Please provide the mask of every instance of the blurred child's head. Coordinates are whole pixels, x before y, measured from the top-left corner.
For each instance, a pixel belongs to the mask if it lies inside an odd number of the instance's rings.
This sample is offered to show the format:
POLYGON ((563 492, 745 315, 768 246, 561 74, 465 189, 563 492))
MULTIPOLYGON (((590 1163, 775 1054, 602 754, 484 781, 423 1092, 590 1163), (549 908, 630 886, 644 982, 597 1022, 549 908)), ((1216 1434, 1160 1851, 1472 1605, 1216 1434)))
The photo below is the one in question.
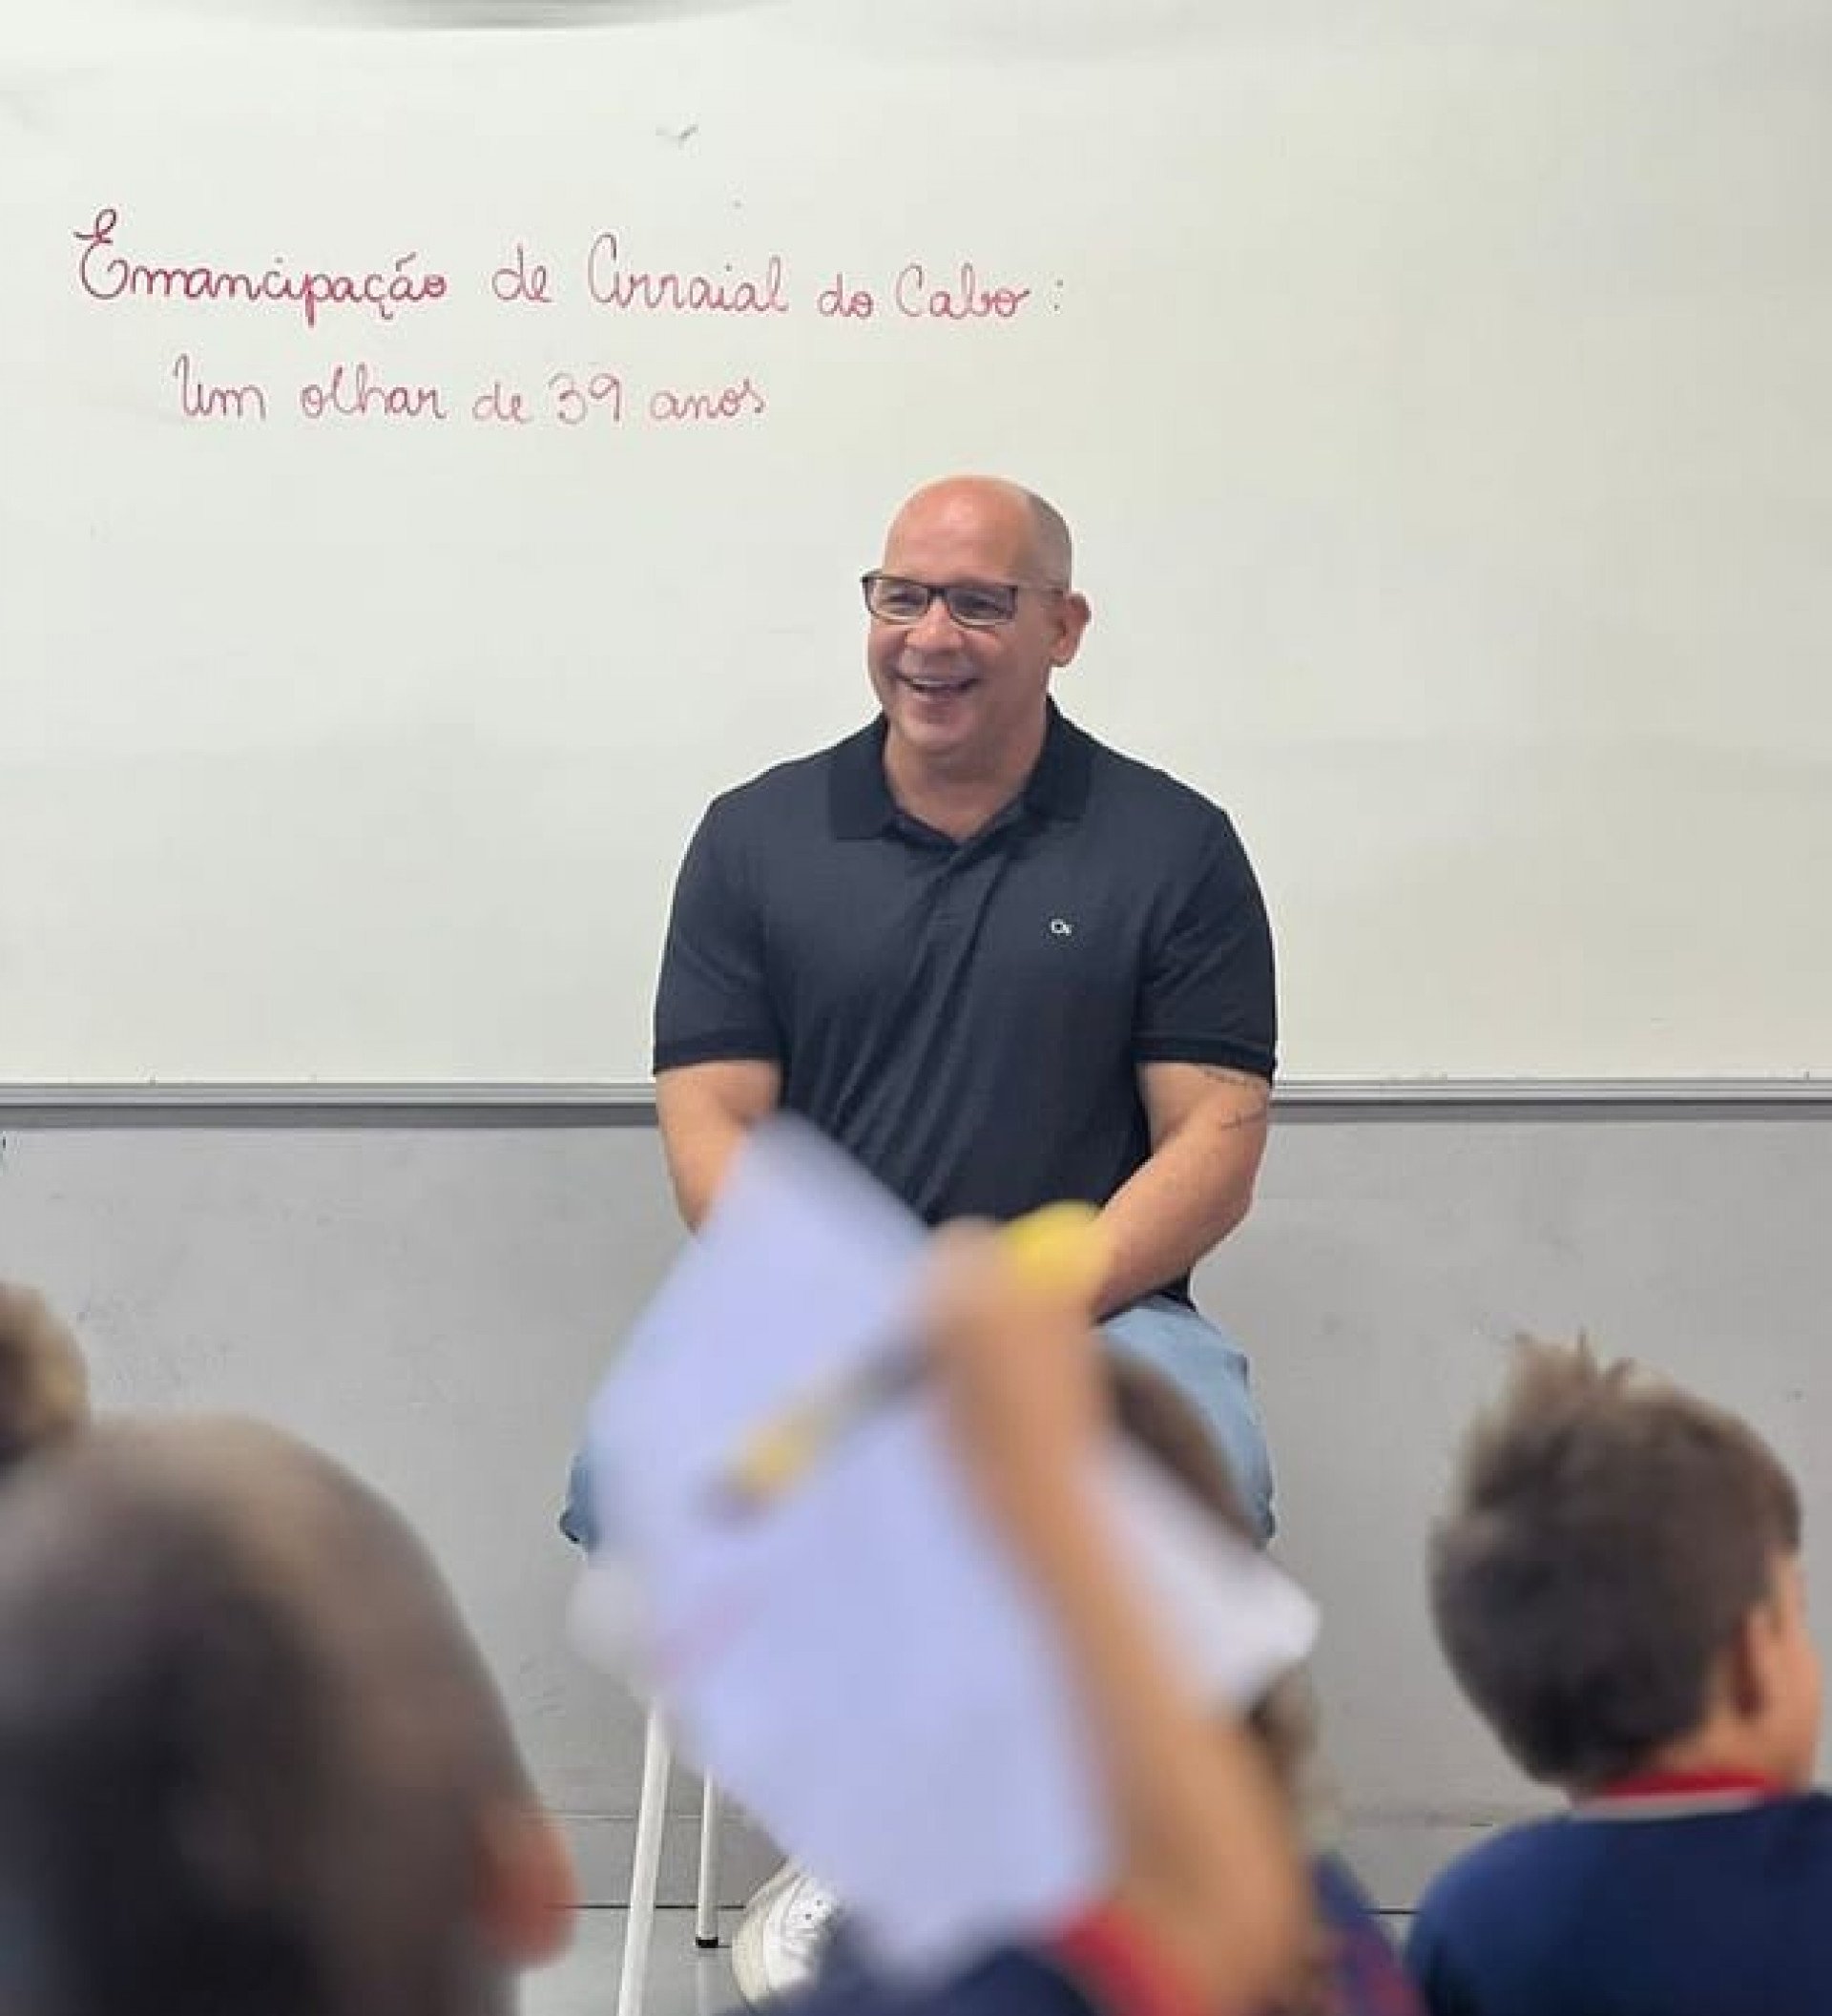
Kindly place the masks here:
POLYGON ((76 1340, 33 1290, 0 1280, 0 1476, 36 1449, 61 1444, 89 1420, 87 1370, 76 1340))
MULTIPOLYGON (((1114 1420, 1121 1434, 1151 1457, 1241 1545, 1257 1549, 1260 1542, 1222 1454, 1197 1411, 1166 1377, 1137 1360, 1112 1354, 1107 1359, 1109 1395, 1114 1420)), ((1322 1803, 1316 1779, 1316 1715, 1306 1672, 1300 1667, 1277 1677, 1258 1700, 1235 1709, 1259 1744, 1301 1832, 1315 1836, 1320 1830, 1322 1803)), ((1315 1922, 1278 2004, 1280 2016, 1306 2016, 1337 2006, 1331 1988, 1331 1943, 1320 1922, 1315 1922)))
POLYGON ((1577 1795, 1651 1769, 1736 1765, 1797 1786, 1811 1779, 1820 1726, 1820 1671, 1802 1611, 1800 1500, 1790 1477, 1768 1446, 1736 1417, 1622 1363, 1602 1367, 1584 1345, 1567 1349, 1525 1341, 1504 1398, 1469 1433, 1450 1504, 1432 1536, 1430 1594, 1439 1638, 1460 1685, 1527 1773, 1577 1795))
MULTIPOLYGON (((1135 1359, 1111 1353, 1106 1363, 1113 1418, 1121 1434, 1150 1456, 1237 1540, 1257 1550, 1259 1540, 1222 1454, 1196 1409, 1165 1376, 1135 1359)), ((1315 1716, 1306 1677, 1301 1668, 1278 1678, 1259 1700, 1239 1710, 1246 1725, 1260 1740, 1295 1808, 1304 1809, 1311 1801, 1310 1765, 1315 1743, 1315 1716)))
POLYGON ((0 2007, 22 2016, 164 2016, 176 2010, 260 2010, 263 2016, 480 2016, 495 2007, 512 1969, 558 1943, 568 1892, 564 1856, 532 1804, 498 1695, 431 1562, 399 1516, 332 1462, 277 1431, 239 1422, 162 1421, 92 1428, 54 1461, 23 1465, 9 1486, 0 1541, 0 2007))

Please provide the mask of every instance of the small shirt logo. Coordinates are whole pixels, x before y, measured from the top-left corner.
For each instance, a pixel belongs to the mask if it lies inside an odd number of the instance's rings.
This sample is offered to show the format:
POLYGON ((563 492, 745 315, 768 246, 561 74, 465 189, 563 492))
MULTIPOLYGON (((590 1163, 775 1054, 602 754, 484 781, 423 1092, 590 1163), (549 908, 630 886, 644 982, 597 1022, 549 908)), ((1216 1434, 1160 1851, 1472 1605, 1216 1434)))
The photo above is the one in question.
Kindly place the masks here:
POLYGON ((1049 928, 1051 935, 1061 938, 1072 937, 1074 928, 1072 922, 1060 916, 1054 916, 1050 919, 1049 928))

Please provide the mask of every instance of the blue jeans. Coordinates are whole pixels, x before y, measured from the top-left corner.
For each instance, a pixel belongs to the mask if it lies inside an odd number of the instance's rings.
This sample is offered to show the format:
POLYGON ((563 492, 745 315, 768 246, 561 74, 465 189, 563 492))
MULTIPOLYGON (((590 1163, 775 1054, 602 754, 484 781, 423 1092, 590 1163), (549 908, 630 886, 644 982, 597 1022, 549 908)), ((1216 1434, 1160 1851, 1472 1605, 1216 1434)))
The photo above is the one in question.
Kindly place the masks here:
MULTIPOLYGON (((1188 1304, 1155 1295, 1107 1320, 1101 1329, 1114 1350, 1155 1367, 1177 1389, 1205 1424, 1225 1460, 1255 1532, 1263 1544, 1275 1530, 1272 1477, 1264 1433, 1252 1394, 1247 1358, 1228 1338, 1188 1304)), ((598 1536, 584 1450, 573 1456, 559 1525, 565 1536, 588 1551, 595 1548, 598 1536)))
POLYGON ((1165 1296, 1154 1296, 1108 1320, 1101 1328, 1114 1350, 1155 1368, 1174 1385, 1200 1418, 1225 1460, 1255 1534, 1263 1545, 1275 1532, 1272 1471, 1264 1432, 1251 1388, 1248 1360, 1230 1339, 1191 1306, 1165 1296))

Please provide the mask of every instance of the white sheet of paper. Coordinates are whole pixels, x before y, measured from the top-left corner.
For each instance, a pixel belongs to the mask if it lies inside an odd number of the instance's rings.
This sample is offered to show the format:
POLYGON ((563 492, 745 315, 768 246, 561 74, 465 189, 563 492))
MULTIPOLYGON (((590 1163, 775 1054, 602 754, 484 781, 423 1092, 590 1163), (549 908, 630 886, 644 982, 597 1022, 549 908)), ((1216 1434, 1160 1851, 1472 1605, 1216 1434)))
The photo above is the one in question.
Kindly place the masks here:
MULTIPOLYGON (((638 1322, 592 1409, 591 1450, 611 1583, 638 1637, 636 1663, 667 1712, 678 1748, 845 1899, 859 1933, 886 1965, 925 1970, 954 1965, 990 1943, 1043 1933, 1101 1895, 1113 1863, 1096 1770, 1048 1621, 955 1474, 933 1397, 919 1388, 855 1428, 780 1503, 744 1518, 721 1509, 714 1485, 744 1433, 838 1370, 906 1349, 926 1234, 917 1218, 809 1128, 781 1118, 755 1131, 709 1219, 638 1322)), ((1239 1699, 1309 1650, 1316 1615, 1302 1593, 1249 1549, 1232 1545, 1149 1464, 1115 1448, 1109 1471, 1116 1522, 1198 1683, 1239 1699)), ((593 1640, 588 1599, 577 1626, 583 1645, 593 1640)))

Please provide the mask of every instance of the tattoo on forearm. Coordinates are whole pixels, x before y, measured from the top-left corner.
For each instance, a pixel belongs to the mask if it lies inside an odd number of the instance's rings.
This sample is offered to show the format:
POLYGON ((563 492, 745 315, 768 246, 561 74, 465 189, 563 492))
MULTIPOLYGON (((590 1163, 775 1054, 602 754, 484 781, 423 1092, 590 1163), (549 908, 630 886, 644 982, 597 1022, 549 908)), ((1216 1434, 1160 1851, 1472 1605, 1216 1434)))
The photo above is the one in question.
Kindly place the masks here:
POLYGON ((1232 1129, 1253 1125, 1266 1118, 1271 1106, 1271 1091, 1266 1080, 1253 1073, 1225 1067, 1201 1064, 1196 1067, 1204 1076, 1218 1083, 1232 1086, 1251 1095, 1251 1103, 1219 1122, 1224 1127, 1232 1129))

